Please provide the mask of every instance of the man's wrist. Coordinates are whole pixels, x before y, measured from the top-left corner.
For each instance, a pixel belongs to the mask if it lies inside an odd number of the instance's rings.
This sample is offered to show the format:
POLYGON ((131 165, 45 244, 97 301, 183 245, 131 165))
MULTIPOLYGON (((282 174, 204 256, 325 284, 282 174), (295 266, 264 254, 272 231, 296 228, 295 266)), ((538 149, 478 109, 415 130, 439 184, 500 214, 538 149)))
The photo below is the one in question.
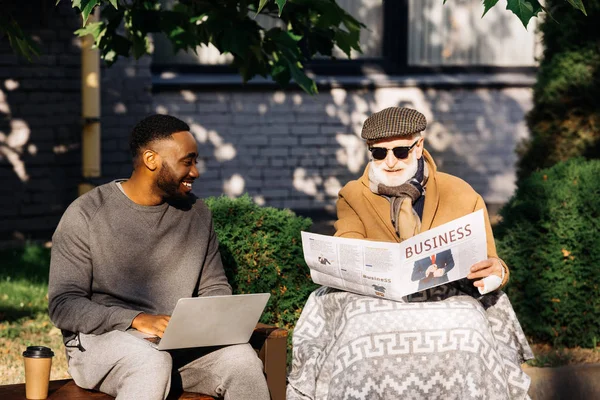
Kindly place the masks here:
POLYGON ((138 314, 134 316, 129 327, 130 328, 137 329, 137 325, 136 320, 139 321, 139 317, 144 314, 143 312, 139 312, 138 314))

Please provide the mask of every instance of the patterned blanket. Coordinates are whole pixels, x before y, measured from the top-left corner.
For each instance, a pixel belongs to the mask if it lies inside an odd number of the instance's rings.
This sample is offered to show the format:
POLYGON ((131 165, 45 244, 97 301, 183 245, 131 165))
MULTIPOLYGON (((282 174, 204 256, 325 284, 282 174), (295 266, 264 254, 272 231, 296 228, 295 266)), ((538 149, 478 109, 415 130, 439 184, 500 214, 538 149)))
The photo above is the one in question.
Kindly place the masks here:
POLYGON ((287 400, 390 399, 528 399, 529 378, 521 369, 520 364, 533 356, 525 337, 507 296, 500 291, 486 295, 478 299, 466 295, 455 285, 449 284, 430 289, 399 302, 369 297, 322 287, 311 294, 294 331, 293 342, 293 365, 288 379, 287 400))

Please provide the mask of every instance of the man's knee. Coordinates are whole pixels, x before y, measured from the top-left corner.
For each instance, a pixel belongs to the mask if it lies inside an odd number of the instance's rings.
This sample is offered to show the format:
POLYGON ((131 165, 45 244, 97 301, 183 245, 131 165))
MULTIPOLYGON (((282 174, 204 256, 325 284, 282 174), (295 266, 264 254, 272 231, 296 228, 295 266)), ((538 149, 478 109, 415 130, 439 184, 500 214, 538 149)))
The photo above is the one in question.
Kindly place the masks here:
MULTIPOLYGON (((146 372, 152 373, 152 376, 170 376, 172 368, 172 360, 171 355, 167 352, 157 350, 153 348, 148 348, 148 350, 137 353, 128 354, 120 363, 126 364, 135 371, 140 371, 140 374, 146 372)), ((148 377, 148 379, 153 379, 152 377, 148 377)))
POLYGON ((227 349, 227 353, 225 357, 223 357, 223 361, 227 366, 225 371, 231 371, 228 375, 239 376, 247 376, 249 377, 263 374, 263 366, 262 362, 258 357, 256 351, 248 344, 242 344, 238 345, 230 346, 227 349))
POLYGON ((166 398, 171 385, 172 357, 167 353, 151 348, 147 351, 143 351, 137 354, 128 354, 119 364, 116 374, 118 381, 117 388, 111 388, 120 394, 124 398, 128 398, 134 394, 143 396, 138 398, 150 398, 162 399, 166 398))

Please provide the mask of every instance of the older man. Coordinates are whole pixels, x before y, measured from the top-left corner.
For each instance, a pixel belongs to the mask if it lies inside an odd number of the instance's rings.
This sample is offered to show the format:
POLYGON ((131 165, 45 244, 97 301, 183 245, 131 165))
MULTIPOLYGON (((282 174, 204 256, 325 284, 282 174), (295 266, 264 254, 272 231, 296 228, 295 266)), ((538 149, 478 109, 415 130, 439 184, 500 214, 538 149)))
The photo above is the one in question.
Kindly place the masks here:
POLYGON ((191 193, 195 179, 199 176, 196 164, 198 155, 197 144, 186 123, 172 116, 156 115, 143 119, 133 130, 130 140, 134 169, 130 178, 117 180, 98 187, 75 200, 65 212, 53 237, 49 284, 49 313, 54 324, 62 330, 68 358, 69 372, 79 386, 104 392, 121 399, 165 399, 172 386, 233 400, 270 399, 262 369, 262 364, 249 344, 219 347, 183 349, 168 352, 155 349, 149 343, 126 332, 130 328, 162 337, 178 299, 185 297, 227 295, 232 293, 223 268, 210 212, 205 204, 191 193))
MULTIPOLYGON (((487 258, 473 265, 467 279, 424 290, 399 302, 372 298, 326 288, 317 289, 309 298, 294 332, 294 360, 288 388, 288 399, 367 399, 424 398, 497 399, 526 397, 529 380, 520 368, 520 363, 532 354, 506 295, 497 290, 508 281, 509 272, 504 262, 497 256, 492 232, 482 198, 464 180, 438 171, 432 157, 424 148, 425 117, 414 109, 392 107, 374 114, 364 122, 362 133, 372 157, 361 178, 348 184, 340 191, 337 206, 336 236, 392 242, 400 242, 417 234, 481 209, 486 217, 487 258)), ((424 274, 447 281, 445 275, 451 266, 428 261, 424 274)))

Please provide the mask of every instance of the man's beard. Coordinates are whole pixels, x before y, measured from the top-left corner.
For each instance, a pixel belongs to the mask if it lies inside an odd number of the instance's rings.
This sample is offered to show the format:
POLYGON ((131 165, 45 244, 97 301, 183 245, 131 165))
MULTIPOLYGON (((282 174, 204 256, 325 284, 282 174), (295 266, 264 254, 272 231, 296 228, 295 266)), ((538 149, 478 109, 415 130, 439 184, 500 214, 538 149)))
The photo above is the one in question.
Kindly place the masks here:
MULTIPOLYGON (((376 180, 380 183, 390 187, 394 187, 399 186, 408 181, 416 174, 418 167, 418 160, 416 156, 416 152, 412 151, 407 161, 399 161, 399 164, 404 164, 404 167, 399 175, 390 176, 385 170, 387 167, 384 161, 377 165, 374 160, 371 162, 370 167, 376 180)), ((398 165, 396 165, 395 169, 398 169, 398 165)))
POLYGON ((186 199, 190 196, 180 191, 180 186, 183 180, 179 180, 175 175, 174 171, 167 164, 163 162, 160 171, 159 171, 156 183, 158 188, 162 193, 164 200, 179 200, 186 199))

